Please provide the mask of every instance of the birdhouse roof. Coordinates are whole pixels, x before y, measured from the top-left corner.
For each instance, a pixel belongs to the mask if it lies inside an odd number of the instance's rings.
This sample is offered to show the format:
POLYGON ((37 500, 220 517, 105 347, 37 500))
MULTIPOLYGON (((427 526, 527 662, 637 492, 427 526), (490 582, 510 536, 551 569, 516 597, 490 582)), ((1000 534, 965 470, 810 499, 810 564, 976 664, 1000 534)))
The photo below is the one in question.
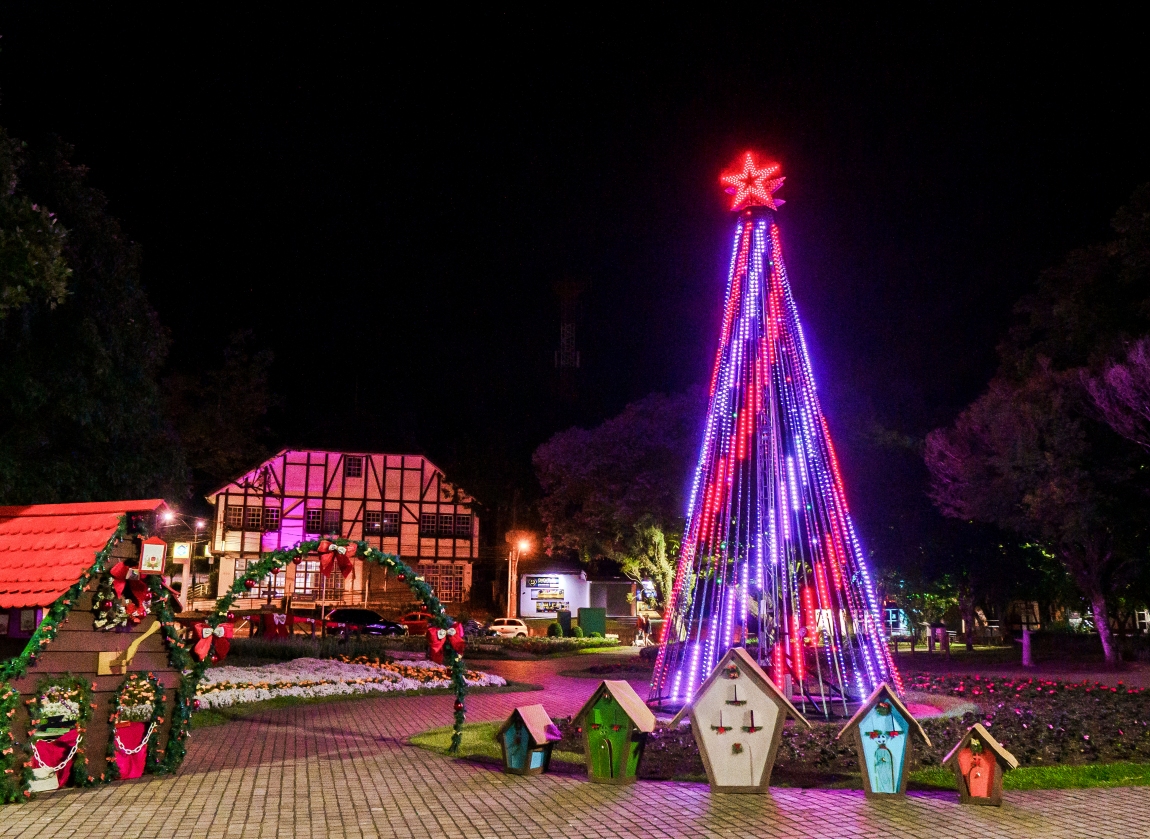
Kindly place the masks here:
POLYGON ((497 736, 502 736, 511 725, 517 714, 523 722, 535 747, 555 741, 556 737, 549 737, 547 733, 548 726, 554 727, 554 724, 542 704, 535 704, 515 708, 497 732, 497 736))
POLYGON ((958 754, 969 742, 974 737, 978 737, 986 748, 991 751, 999 762, 1011 769, 1017 769, 1019 764, 1013 754, 1000 744, 981 723, 975 723, 946 756, 942 761, 944 765, 950 764, 956 759, 958 754))
POLYGON ((634 724, 641 732, 648 733, 654 730, 656 723, 655 716, 627 681, 619 680, 604 680, 576 715, 574 719, 579 720, 588 714, 596 703, 606 692, 617 702, 634 724))
MULTIPOLYGON (((809 728, 813 727, 810 723, 775 684, 743 647, 733 647, 724 656, 695 693, 696 697, 703 695, 718 679, 724 676, 723 671, 732 664, 737 664, 763 691, 780 705, 786 713, 809 728)), ((677 725, 690 710, 694 703, 688 702, 671 721, 672 726, 677 725)))
POLYGON ((901 701, 895 692, 886 682, 880 684, 854 715, 846 724, 835 738, 839 739, 849 730, 858 726, 870 710, 885 696, 899 711, 907 720, 909 724, 927 745, 931 746, 930 740, 922 726, 901 701))
POLYGON ((130 501, 33 505, 0 507, 0 608, 48 607, 65 593, 95 561, 95 556, 116 532, 121 516, 130 512, 155 511, 166 504, 160 499, 130 501))

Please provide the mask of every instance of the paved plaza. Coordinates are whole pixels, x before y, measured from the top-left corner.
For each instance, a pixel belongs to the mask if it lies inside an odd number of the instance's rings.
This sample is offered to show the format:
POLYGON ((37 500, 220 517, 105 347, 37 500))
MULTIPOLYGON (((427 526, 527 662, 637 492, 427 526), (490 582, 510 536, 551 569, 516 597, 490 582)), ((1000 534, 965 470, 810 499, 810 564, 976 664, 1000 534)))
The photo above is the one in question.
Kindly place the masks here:
MULTIPOLYGON (((503 775, 494 765, 446 759, 404 743, 410 734, 450 723, 452 696, 365 699, 280 710, 195 733, 187 760, 177 777, 123 782, 94 789, 65 791, 1 809, 0 837, 59 839, 71 837, 207 838, 318 837, 661 837, 977 837, 1116 837, 1150 837, 1150 787, 1007 793, 1003 808, 959 807, 955 793, 912 793, 905 802, 868 802, 860 791, 773 789, 770 795, 711 795, 705 784, 642 781, 627 787, 591 784, 575 773, 527 777, 503 775)), ((584 665, 587 658, 543 662, 504 662, 481 665, 514 680, 546 684, 545 692, 472 696, 469 700, 469 721, 502 719, 514 705, 542 701, 555 716, 573 713, 596 686, 596 681, 559 676, 561 670, 584 665)))

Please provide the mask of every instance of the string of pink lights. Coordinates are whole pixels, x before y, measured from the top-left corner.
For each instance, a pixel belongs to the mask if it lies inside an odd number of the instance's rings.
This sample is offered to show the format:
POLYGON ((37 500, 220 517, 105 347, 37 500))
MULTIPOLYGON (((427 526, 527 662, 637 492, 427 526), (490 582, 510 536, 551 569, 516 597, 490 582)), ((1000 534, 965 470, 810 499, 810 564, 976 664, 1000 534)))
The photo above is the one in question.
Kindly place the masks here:
POLYGON ((881 614, 847 505, 841 474, 819 401, 798 314, 789 286, 774 213, 783 202, 772 194, 782 186, 777 163, 759 167, 749 152, 738 170, 722 175, 738 215, 720 339, 711 380, 709 412, 688 506, 687 523, 650 693, 651 704, 681 704, 690 700, 701 682, 731 646, 745 645, 781 687, 789 676, 795 689, 828 715, 838 702, 845 713, 850 701, 864 698, 884 680, 902 692, 901 680, 885 643, 881 614))

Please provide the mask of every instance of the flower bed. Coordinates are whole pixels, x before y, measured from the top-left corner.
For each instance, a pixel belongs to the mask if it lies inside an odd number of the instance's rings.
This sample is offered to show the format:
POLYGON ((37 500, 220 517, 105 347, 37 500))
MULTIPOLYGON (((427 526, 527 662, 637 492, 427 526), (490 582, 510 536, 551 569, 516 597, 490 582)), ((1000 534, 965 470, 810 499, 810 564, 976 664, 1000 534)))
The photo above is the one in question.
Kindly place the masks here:
MULTIPOLYGON (((967 699, 978 709, 958 717, 936 717, 920 720, 932 741, 933 748, 916 748, 916 765, 936 766, 974 722, 980 722, 1026 766, 1084 765, 1123 762, 1150 763, 1150 691, 1120 686, 1110 687, 1095 683, 1072 683, 1035 679, 994 679, 914 673, 905 679, 907 690, 946 696, 967 699)), ((786 726, 777 756, 776 775, 780 782, 820 783, 859 773, 856 753, 851 738, 835 739, 845 720, 825 724, 811 713, 811 732, 791 723, 786 726)), ((684 779, 704 777, 704 767, 689 726, 673 729, 660 725, 650 736, 639 771, 640 779, 684 779)), ((581 751, 581 735, 568 720, 557 720, 565 739, 555 746, 556 750, 581 751)))
MULTIPOLYGON (((197 690, 197 698, 202 708, 216 708, 283 697, 311 698, 341 695, 391 692, 452 687, 450 669, 427 661, 394 663, 362 656, 355 659, 323 659, 307 658, 257 667, 217 667, 207 670, 197 690)), ((505 685, 506 681, 500 677, 475 671, 466 671, 466 682, 471 687, 505 685)))

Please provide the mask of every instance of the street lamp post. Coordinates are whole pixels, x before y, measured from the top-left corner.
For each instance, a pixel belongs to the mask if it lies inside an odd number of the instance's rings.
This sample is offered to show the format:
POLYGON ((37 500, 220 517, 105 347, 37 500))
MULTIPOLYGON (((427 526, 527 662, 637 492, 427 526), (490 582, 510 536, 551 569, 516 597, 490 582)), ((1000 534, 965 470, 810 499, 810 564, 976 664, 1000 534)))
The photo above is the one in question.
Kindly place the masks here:
POLYGON ((512 531, 506 534, 506 540, 510 545, 508 561, 507 618, 516 618, 517 606, 517 596, 518 562, 522 555, 529 553, 531 546, 530 533, 523 531, 512 531))
POLYGON ((192 569, 198 543, 199 532, 205 527, 205 520, 197 518, 192 521, 186 516, 175 513, 167 509, 161 516, 162 528, 167 528, 177 524, 182 524, 192 532, 192 542, 189 556, 185 559, 172 558, 181 564, 181 584, 180 597, 181 609, 187 610, 191 601, 192 569))

